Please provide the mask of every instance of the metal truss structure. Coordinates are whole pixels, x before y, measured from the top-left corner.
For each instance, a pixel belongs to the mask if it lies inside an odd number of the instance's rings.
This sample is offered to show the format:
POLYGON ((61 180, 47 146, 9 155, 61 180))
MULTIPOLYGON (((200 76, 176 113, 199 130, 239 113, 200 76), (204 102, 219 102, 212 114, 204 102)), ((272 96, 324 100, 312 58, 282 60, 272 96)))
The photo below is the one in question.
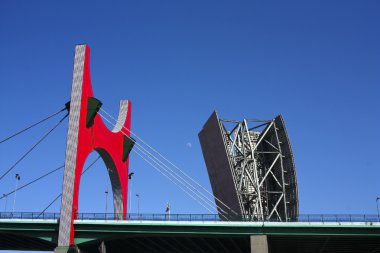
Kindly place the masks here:
MULTIPOLYGON (((289 221, 297 220, 298 214, 298 198, 295 165, 289 140, 283 119, 280 115, 271 120, 245 119, 241 121, 219 119, 215 111, 206 123, 199 136, 215 197, 220 199, 234 210, 234 213, 229 213, 230 218, 237 215, 246 220, 262 221, 266 220, 289 221)), ((223 212, 222 207, 217 203, 219 213, 223 212)))

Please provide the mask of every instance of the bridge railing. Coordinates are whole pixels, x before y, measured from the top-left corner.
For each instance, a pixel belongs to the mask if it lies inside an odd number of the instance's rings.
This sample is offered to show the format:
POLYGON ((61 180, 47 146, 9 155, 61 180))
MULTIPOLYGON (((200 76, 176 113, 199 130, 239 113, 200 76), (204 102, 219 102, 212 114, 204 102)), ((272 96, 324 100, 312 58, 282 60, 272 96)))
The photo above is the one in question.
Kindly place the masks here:
POLYGON ((0 219, 59 219, 60 215, 60 213, 50 213, 32 212, 0 212, 0 219))
MULTIPOLYGON (((127 215, 125 220, 138 221, 222 221, 218 214, 145 214, 139 214, 133 213, 127 215)), ((380 216, 376 215, 358 214, 300 214, 297 220, 292 220, 295 222, 320 222, 324 223, 331 222, 380 222, 380 216)), ((49 219, 58 220, 60 217, 60 213, 51 213, 29 212, 0 212, 0 219, 30 219, 34 220, 49 219)), ((122 215, 116 215, 112 213, 78 213, 76 219, 79 220, 121 220, 122 215)), ((242 217, 232 219, 235 221, 253 221, 242 217)), ((266 220, 266 222, 278 222, 281 220, 266 220)))
POLYGON ((298 216, 298 222, 380 222, 380 216, 376 215, 358 214, 303 214, 298 216))

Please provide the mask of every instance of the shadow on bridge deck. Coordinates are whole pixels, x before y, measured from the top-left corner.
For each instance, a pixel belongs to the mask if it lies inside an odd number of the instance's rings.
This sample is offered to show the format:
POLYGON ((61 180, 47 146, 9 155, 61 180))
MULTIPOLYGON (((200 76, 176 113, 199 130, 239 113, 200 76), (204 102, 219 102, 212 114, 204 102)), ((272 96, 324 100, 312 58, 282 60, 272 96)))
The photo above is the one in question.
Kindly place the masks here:
MULTIPOLYGON (((214 235, 204 236, 166 236, 158 235, 140 236, 130 236, 107 240, 104 241, 108 252, 117 253, 121 252, 148 253, 158 252, 177 253, 247 253, 251 252, 250 236, 218 236, 214 235)), ((332 253, 336 252, 345 253, 380 253, 380 238, 366 237, 323 236, 268 236, 269 253, 332 253)), ((99 246, 102 241, 94 241, 79 245, 82 250, 86 252, 97 252, 99 246)))
POLYGON ((33 250, 34 251, 53 251, 57 244, 46 240, 35 237, 22 235, 23 234, 12 232, 0 232, 0 250, 12 250, 29 251, 33 250))

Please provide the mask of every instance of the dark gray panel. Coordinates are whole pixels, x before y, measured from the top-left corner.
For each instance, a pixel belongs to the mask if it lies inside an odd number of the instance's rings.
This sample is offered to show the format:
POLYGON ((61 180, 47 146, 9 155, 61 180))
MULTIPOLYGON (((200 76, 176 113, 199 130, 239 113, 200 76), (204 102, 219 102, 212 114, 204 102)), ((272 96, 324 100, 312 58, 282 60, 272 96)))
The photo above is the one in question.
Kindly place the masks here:
POLYGON ((278 133, 278 136, 281 143, 281 150, 284 157, 283 158, 284 170, 288 172, 284 174, 286 184, 287 182, 285 193, 286 191, 286 199, 288 203, 289 201, 288 208, 288 217, 292 220, 297 220, 299 211, 298 202, 298 191, 297 184, 296 171, 294 159, 292 150, 287 132, 284 121, 281 115, 279 115, 275 118, 275 122, 278 133))
MULTIPOLYGON (((211 184, 215 197, 221 200, 240 216, 241 212, 238 198, 228 158, 218 117, 216 112, 214 111, 198 135, 200 141, 203 154, 207 168, 211 184)), ((216 199, 216 203, 219 210, 220 207, 227 211, 216 199)), ((234 214, 230 213, 230 214, 233 218, 234 214)))

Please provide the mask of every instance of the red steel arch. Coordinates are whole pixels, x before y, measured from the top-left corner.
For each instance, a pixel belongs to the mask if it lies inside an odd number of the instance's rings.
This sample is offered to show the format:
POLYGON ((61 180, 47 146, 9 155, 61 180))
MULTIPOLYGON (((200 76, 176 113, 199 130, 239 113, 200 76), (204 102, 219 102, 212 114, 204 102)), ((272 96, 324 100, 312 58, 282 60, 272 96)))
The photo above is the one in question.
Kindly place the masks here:
POLYGON ((128 182, 128 169, 129 159, 126 153, 125 146, 129 139, 124 134, 130 135, 129 131, 131 123, 131 102, 126 100, 120 101, 119 122, 123 122, 123 126, 117 126, 113 130, 109 130, 104 124, 101 118, 97 112, 101 105, 100 101, 93 98, 93 94, 90 77, 90 68, 89 64, 90 50, 87 45, 77 45, 75 49, 75 56, 70 107, 68 136, 67 141, 65 166, 59 231, 58 246, 68 246, 74 243, 74 223, 78 210, 78 197, 80 181, 84 163, 89 154, 94 150, 98 152, 104 161, 108 170, 113 190, 114 208, 115 213, 121 219, 126 217, 128 182), (122 127, 129 129, 124 129, 122 134, 122 127))

